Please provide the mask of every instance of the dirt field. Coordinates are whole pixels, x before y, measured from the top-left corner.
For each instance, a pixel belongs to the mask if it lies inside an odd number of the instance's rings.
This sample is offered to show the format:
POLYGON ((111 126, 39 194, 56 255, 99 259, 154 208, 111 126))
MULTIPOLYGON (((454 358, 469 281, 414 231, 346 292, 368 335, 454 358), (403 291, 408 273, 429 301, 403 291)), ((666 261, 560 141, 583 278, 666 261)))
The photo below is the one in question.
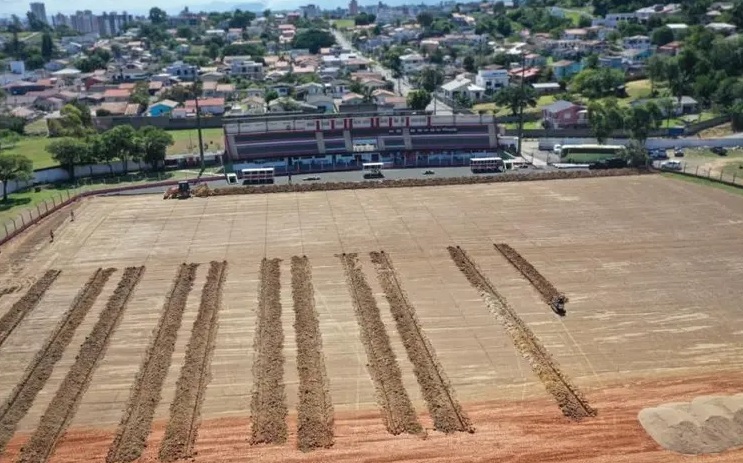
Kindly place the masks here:
MULTIPOLYGON (((661 448, 643 430, 636 417, 641 409, 669 402, 684 402, 703 394, 743 393, 743 316, 739 310, 743 294, 743 197, 655 175, 537 182, 196 198, 186 201, 162 201, 158 195, 91 199, 77 206, 75 223, 53 217, 1 250, 0 288, 19 287, 0 299, 0 437, 0 462, 163 461, 190 455, 198 461, 408 461, 633 462, 682 462, 687 458, 661 448), (531 283, 493 246, 506 242, 569 300, 566 317, 557 317, 531 283), (49 226, 55 226, 55 243, 48 243, 49 226), (105 278, 95 275, 107 268, 118 269, 105 278)), ((739 462, 742 450, 697 458, 702 462, 739 462)))

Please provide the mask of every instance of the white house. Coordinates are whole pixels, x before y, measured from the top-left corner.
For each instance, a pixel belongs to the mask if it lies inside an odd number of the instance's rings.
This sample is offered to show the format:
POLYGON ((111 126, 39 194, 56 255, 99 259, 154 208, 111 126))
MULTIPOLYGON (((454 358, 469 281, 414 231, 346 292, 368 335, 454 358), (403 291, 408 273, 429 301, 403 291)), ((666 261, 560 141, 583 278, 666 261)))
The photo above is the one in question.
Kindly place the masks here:
POLYGON ((623 45, 625 49, 631 49, 644 50, 651 49, 652 45, 650 37, 643 35, 637 35, 635 36, 627 37, 623 39, 623 45))
POLYGON ((509 85, 509 77, 507 69, 480 69, 475 78, 475 83, 476 85, 485 89, 485 91, 496 91, 509 85))
POLYGON ((263 63, 253 61, 250 57, 245 57, 233 56, 224 58, 225 63, 229 66, 228 70, 230 75, 245 77, 251 79, 263 79, 263 63))
POLYGON ((403 73, 414 73, 419 71, 421 67, 425 62, 425 60, 420 54, 412 53, 400 56, 400 60, 402 67, 403 73))
POLYGON ((457 78, 441 86, 444 96, 450 99, 454 100, 458 98, 465 97, 474 102, 479 101, 485 96, 485 88, 475 84, 470 79, 458 77, 457 78))
POLYGON ((113 80, 133 81, 146 80, 149 76, 149 74, 144 66, 138 62, 129 62, 122 66, 115 69, 113 73, 113 80))
POLYGON ((198 72, 198 67, 194 65, 187 64, 182 61, 176 61, 170 65, 165 68, 164 71, 171 76, 176 77, 183 80, 193 80, 197 76, 198 72))

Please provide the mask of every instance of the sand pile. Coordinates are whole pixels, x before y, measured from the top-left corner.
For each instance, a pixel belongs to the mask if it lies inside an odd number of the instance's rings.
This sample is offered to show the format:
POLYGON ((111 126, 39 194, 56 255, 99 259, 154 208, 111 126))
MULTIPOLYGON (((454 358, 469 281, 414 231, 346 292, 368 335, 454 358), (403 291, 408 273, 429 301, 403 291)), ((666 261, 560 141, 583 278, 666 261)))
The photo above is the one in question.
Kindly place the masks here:
POLYGON ((743 446, 743 393, 732 396, 700 396, 687 403, 670 403, 641 410, 638 416, 641 425, 656 442, 666 449, 685 454, 701 454, 721 452, 733 448, 743 446))

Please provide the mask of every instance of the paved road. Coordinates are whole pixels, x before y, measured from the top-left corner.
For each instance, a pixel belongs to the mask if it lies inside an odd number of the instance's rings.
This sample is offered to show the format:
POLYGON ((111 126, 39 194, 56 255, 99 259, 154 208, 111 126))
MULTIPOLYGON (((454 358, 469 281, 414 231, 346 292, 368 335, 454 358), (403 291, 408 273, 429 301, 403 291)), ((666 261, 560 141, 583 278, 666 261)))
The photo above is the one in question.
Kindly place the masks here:
MULTIPOLYGON (((434 99, 425 110, 432 112, 437 115, 452 115, 453 111, 451 107, 446 104, 439 99, 434 99)), ((354 47, 350 41, 338 30, 332 30, 338 44, 361 55, 362 53, 354 47)), ((391 70, 382 66, 376 62, 372 65, 372 70, 381 74, 388 80, 394 82, 398 86, 398 80, 393 78, 391 70)), ((407 96, 410 91, 414 89, 407 77, 403 77, 399 82, 398 93, 403 96, 407 96)))

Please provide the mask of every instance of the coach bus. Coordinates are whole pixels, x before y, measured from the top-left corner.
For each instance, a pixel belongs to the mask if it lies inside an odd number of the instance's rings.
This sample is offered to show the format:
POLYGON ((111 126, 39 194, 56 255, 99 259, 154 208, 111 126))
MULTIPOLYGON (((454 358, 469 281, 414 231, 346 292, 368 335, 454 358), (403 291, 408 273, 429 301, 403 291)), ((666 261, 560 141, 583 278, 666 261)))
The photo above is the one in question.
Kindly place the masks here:
POLYGON ((609 145, 587 144, 581 145, 563 145, 561 148, 560 155, 563 159, 572 155, 581 155, 577 157, 599 157, 608 158, 621 156, 622 152, 624 151, 625 147, 621 145, 609 145))
POLYGON ((470 158, 470 168, 473 173, 486 173, 501 172, 504 170, 505 166, 503 159, 500 157, 485 157, 481 158, 470 158))
POLYGON ((274 167, 268 167, 266 168, 247 168, 240 171, 241 173, 243 184, 270 184, 274 183, 274 167))

